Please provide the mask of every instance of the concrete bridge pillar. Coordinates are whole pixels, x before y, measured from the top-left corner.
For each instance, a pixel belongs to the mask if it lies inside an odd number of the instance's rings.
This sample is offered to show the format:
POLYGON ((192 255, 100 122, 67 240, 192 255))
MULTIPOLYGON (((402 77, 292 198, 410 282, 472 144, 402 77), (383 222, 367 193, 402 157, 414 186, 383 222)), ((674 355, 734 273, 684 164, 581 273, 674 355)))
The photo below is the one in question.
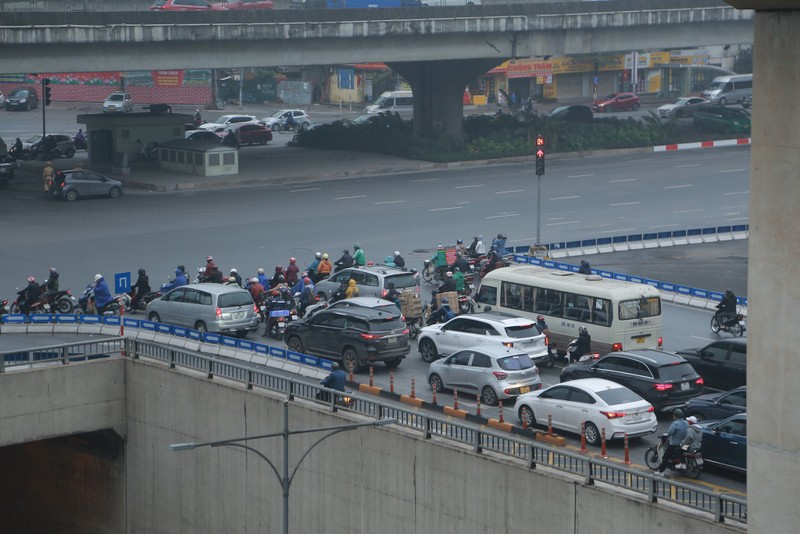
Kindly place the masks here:
POLYGON ((500 59, 427 61, 421 62, 405 62, 391 63, 387 65, 405 78, 411 86, 414 97, 414 115, 413 128, 416 135, 427 136, 440 131, 459 135, 463 128, 463 93, 468 83, 502 62, 504 58, 500 59))
POLYGON ((800 413, 794 402, 800 380, 800 366, 796 349, 797 311, 800 307, 800 241, 797 236, 800 229, 800 138, 797 134, 797 126, 800 121, 800 101, 797 97, 800 74, 800 7, 796 0, 728 0, 734 7, 758 10, 755 19, 750 206, 750 232, 748 286, 749 337, 747 378, 748 386, 748 531, 753 532, 797 532, 800 518, 797 496, 800 489, 800 413))

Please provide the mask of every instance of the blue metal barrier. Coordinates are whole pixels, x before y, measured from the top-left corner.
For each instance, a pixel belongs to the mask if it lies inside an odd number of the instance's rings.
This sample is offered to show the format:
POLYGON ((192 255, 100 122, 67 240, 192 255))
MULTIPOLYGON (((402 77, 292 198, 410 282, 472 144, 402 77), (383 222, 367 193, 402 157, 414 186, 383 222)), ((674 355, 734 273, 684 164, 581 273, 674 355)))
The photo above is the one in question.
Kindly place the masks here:
POLYGON ((218 334, 206 333, 205 333, 204 337, 204 341, 207 343, 216 344, 220 344, 222 336, 218 334))
POLYGON ((173 326, 171 329, 171 334, 177 337, 181 337, 184 338, 188 337, 189 329, 184 327, 173 326))
POLYGON ((62 324, 77 324, 79 320, 79 316, 75 314, 66 314, 64 315, 56 314, 56 322, 62 324))
POLYGON ((45 324, 53 322, 54 315, 50 314, 31 314, 29 317, 30 323, 35 324, 45 324))
POLYGON ((233 348, 237 348, 237 339, 229 337, 230 336, 221 336, 220 340, 220 344, 227 347, 233 348))
POLYGON ((104 316, 106 315, 102 316, 102 323, 107 325, 114 326, 118 326, 121 324, 121 320, 120 316, 104 316))

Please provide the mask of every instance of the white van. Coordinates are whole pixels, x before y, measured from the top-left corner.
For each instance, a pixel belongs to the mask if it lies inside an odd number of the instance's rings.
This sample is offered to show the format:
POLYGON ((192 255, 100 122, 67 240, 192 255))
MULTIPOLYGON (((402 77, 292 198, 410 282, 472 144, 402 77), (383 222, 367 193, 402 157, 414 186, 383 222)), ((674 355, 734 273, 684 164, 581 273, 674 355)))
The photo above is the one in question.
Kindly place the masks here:
POLYGON ((744 74, 742 75, 732 75, 722 76, 714 78, 711 84, 707 89, 703 91, 702 96, 710 100, 715 103, 722 105, 739 102, 746 96, 752 95, 752 74, 744 74))
POLYGON ((364 112, 370 114, 374 114, 386 111, 413 111, 413 100, 412 91, 392 91, 382 93, 374 103, 365 107, 364 112))

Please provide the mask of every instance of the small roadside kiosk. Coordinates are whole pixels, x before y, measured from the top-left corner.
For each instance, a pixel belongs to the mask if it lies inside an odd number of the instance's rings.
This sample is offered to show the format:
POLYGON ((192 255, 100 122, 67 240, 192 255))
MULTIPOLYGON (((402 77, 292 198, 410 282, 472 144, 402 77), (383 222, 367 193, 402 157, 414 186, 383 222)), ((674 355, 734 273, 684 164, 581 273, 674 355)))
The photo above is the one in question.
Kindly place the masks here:
POLYGON ((221 145, 217 143, 178 139, 158 144, 158 160, 159 168, 204 176, 213 176, 238 174, 238 152, 235 148, 221 145))

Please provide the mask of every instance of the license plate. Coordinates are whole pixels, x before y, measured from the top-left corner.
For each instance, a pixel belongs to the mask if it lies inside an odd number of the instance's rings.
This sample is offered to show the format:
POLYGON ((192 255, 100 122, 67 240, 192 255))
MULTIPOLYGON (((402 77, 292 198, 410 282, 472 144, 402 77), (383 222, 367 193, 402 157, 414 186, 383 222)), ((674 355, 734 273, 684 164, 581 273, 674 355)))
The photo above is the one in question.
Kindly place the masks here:
POLYGON ((235 319, 244 319, 246 316, 246 312, 242 311, 238 311, 240 312, 234 312, 232 315, 234 320, 235 319))
POLYGON ((683 382, 685 383, 681 383, 681 390, 689 390, 690 388, 691 387, 689 382, 683 382))
POLYGON ((535 342, 536 341, 529 341, 522 343, 522 346, 525 347, 530 347, 534 346, 535 342))
POLYGON ((633 413, 631 414, 630 415, 630 420, 633 421, 641 421, 642 417, 641 413, 633 413))
POLYGON ((397 343, 398 339, 396 336, 389 336, 391 337, 386 337, 385 339, 388 344, 392 344, 397 343))
POLYGON ((641 344, 645 343, 645 338, 643 337, 637 337, 639 338, 635 338, 637 344, 641 344))
POLYGON ((528 386, 522 386, 524 387, 520 387, 520 393, 527 393, 530 391, 530 387, 528 386))

